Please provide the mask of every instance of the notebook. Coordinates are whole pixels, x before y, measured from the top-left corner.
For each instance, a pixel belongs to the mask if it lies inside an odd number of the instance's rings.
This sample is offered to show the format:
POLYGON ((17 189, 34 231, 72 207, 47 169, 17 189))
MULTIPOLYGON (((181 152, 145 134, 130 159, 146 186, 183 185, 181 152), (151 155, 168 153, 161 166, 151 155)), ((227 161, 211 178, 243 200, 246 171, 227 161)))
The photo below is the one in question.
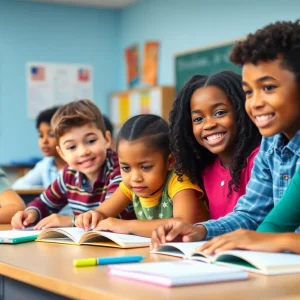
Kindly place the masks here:
POLYGON ((196 249, 206 242, 192 242, 190 243, 169 243, 163 244, 156 250, 150 251, 154 253, 175 256, 195 260, 226 266, 228 266, 246 270, 257 273, 267 275, 274 275, 294 273, 300 272, 300 255, 288 253, 273 253, 253 251, 237 250, 230 250, 221 252, 216 255, 208 256, 196 249))
POLYGON ((36 240, 36 239, 38 235, 41 231, 29 230, 25 231, 19 230, 7 230, 5 231, 0 231, 0 243, 9 244, 15 244, 33 241, 36 240))
POLYGON ((83 244, 88 245, 101 246, 121 248, 129 248, 148 247, 150 244, 150 238, 143 237, 134 235, 113 233, 114 232, 97 231, 95 230, 86 232, 86 231, 80 228, 72 227, 66 227, 62 228, 51 228, 42 230, 38 236, 36 241, 45 242, 74 244, 79 245, 83 244))
POLYGON ((140 281, 166 287, 185 285, 189 285, 236 280, 243 280, 248 278, 248 272, 241 270, 194 261, 186 260, 181 260, 177 261, 144 263, 140 263, 121 265, 108 265, 108 275, 115 276, 140 281))

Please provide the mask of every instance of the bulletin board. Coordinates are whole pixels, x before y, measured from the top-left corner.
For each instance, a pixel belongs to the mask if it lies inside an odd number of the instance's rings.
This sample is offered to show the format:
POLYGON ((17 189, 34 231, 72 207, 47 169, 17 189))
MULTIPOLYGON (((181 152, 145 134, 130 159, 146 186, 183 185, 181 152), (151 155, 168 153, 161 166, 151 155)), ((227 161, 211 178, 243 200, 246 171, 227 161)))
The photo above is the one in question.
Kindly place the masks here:
POLYGON ((58 105, 62 105, 71 101, 82 99, 86 99, 93 100, 93 68, 89 65, 63 64, 40 62, 28 62, 26 66, 27 88, 27 103, 28 111, 27 113, 29 118, 36 118, 39 112, 45 109, 58 105))

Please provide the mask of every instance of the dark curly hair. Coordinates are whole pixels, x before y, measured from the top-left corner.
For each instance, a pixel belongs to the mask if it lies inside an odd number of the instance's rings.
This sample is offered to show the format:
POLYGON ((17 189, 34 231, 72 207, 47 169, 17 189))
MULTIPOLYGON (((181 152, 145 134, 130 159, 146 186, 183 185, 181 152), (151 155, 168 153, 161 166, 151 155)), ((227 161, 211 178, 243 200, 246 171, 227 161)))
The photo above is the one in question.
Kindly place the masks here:
POLYGON ((41 111, 38 115, 36 119, 36 127, 38 130, 41 123, 46 123, 50 125, 51 124, 51 120, 56 111, 59 109, 59 106, 54 106, 54 107, 41 111))
POLYGON ((190 108, 190 103, 193 93, 200 88, 205 86, 215 86, 223 90, 231 102, 236 112, 237 134, 233 150, 233 154, 230 165, 231 180, 229 182, 229 193, 238 190, 240 182, 240 176, 243 168, 246 166, 247 158, 256 146, 260 145, 261 136, 256 126, 252 123, 245 110, 245 96, 242 87, 241 76, 231 71, 222 71, 209 76, 196 75, 191 78, 180 91, 173 105, 172 111, 170 113, 170 143, 171 149, 175 156, 176 160, 175 170, 180 180, 185 173, 191 181, 201 185, 202 183, 200 177, 202 171, 215 160, 216 156, 198 143, 195 138, 193 132, 190 108))
POLYGON ((298 20, 294 22, 288 21, 276 22, 256 31, 254 34, 249 34, 246 39, 238 42, 233 48, 230 55, 230 60, 237 65, 243 65, 246 63, 256 64, 260 61, 271 61, 281 57, 282 59, 282 66, 295 74, 297 81, 300 81, 300 21, 298 20))
POLYGON ((167 122, 160 117, 156 115, 150 114, 142 114, 129 118, 124 124, 120 130, 117 139, 117 143, 116 147, 118 152, 119 144, 121 140, 132 141, 139 139, 143 139, 143 142, 150 148, 158 149, 166 157, 171 153, 170 149, 169 140, 169 127, 167 122))

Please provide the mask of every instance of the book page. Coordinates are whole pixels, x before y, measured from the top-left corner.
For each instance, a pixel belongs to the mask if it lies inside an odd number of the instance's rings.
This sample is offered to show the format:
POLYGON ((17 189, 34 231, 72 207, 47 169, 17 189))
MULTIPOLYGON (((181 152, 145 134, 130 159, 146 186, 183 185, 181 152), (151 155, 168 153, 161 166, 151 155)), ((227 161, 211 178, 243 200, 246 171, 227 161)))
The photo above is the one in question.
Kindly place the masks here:
POLYGON ((42 231, 38 237, 38 240, 47 239, 53 239, 54 243, 56 238, 58 240, 61 238, 65 239, 67 237, 71 240, 78 244, 80 239, 86 232, 85 230, 80 228, 74 227, 64 227, 62 228, 51 228, 43 230, 42 231))
POLYGON ((182 242, 174 243, 170 242, 172 243, 167 243, 160 245, 159 249, 155 250, 152 250, 151 253, 155 253, 169 255, 181 257, 188 257, 192 255, 198 247, 202 246, 205 242, 194 242, 186 243, 182 242))
POLYGON ((236 265, 244 268, 263 271, 266 275, 272 273, 271 269, 282 269, 280 270, 298 267, 300 272, 300 255, 287 253, 273 253, 254 251, 232 250, 229 251, 225 251, 219 254, 215 258, 216 262, 220 262, 228 264, 236 265))
POLYGON ((117 233, 100 231, 94 231, 96 230, 89 232, 81 239, 81 242, 85 241, 89 241, 90 239, 95 237, 96 235, 105 237, 106 238, 114 242, 123 247, 131 247, 141 245, 150 245, 150 243, 151 239, 149 238, 135 235, 127 234, 121 234, 117 233))

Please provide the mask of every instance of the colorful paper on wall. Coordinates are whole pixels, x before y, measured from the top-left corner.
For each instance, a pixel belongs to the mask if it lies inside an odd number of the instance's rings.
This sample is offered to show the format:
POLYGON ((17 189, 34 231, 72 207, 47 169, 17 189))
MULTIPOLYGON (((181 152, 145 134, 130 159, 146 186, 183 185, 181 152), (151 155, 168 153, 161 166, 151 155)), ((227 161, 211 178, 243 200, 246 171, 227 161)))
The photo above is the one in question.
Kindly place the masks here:
POLYGON ((125 94, 121 94, 119 99, 120 103, 119 111, 120 115, 120 123, 122 124, 127 121, 130 116, 130 102, 128 93, 123 93, 125 94))
POLYGON ((157 84, 158 64, 159 46, 159 42, 155 41, 151 41, 153 42, 146 42, 144 46, 144 54, 143 71, 143 75, 142 82, 146 84, 152 85, 156 85, 157 84))
POLYGON ((142 92, 140 96, 140 108, 141 114, 146 114, 150 113, 150 99, 149 92, 142 92))
POLYGON ((130 88, 135 86, 138 84, 139 80, 139 55, 138 46, 139 45, 135 44, 125 49, 125 59, 126 63, 127 79, 127 83, 130 88))

